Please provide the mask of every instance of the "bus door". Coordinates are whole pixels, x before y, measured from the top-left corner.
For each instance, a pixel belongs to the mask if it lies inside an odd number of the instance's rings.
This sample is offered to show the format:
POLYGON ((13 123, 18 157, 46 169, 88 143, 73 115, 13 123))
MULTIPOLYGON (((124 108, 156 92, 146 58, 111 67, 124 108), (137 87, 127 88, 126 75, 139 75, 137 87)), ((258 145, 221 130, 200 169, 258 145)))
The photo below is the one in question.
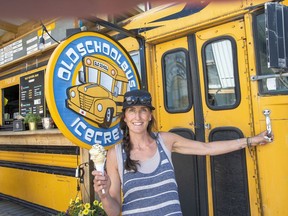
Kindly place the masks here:
MULTIPOLYGON (((156 83, 154 100, 157 107, 157 126, 159 131, 170 131, 190 139, 195 139, 194 122, 194 115, 192 99, 192 89, 189 65, 187 37, 182 38, 159 44, 155 46, 156 62, 154 66, 156 83)), ((195 156, 186 156, 173 153, 172 158, 175 170, 177 183, 178 183, 180 200, 182 209, 184 215, 199 215, 199 210, 197 170, 197 160, 195 156)))
MULTIPOLYGON (((206 141, 211 141, 235 139, 250 136, 251 130, 251 107, 249 86, 247 82, 249 78, 247 68, 247 56, 244 24, 243 20, 238 20, 200 31, 189 37, 190 49, 197 49, 197 57, 199 73, 199 81, 200 85, 199 94, 202 102, 203 120, 206 141)), ((257 215, 253 206, 256 202, 255 188, 256 188, 255 182, 248 179, 252 179, 254 167, 248 150, 243 149, 234 152, 218 156, 207 156, 207 183, 209 210, 209 215, 219 216, 226 215, 257 215)))

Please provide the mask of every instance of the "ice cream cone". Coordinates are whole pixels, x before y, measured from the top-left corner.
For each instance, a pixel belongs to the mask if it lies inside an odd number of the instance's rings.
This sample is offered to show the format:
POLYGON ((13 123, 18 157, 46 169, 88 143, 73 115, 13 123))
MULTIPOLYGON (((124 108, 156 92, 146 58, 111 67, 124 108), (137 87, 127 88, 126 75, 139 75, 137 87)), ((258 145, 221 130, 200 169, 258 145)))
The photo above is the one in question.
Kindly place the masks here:
POLYGON ((104 175, 104 165, 106 164, 103 163, 101 164, 94 164, 96 170, 102 172, 102 175, 104 175))
MULTIPOLYGON (((98 144, 94 144, 90 150, 89 149, 90 159, 94 162, 94 166, 96 170, 101 172, 104 177, 104 171, 105 167, 106 157, 107 152, 104 147, 98 144)), ((102 188, 102 193, 105 194, 105 190, 103 189, 102 188)))

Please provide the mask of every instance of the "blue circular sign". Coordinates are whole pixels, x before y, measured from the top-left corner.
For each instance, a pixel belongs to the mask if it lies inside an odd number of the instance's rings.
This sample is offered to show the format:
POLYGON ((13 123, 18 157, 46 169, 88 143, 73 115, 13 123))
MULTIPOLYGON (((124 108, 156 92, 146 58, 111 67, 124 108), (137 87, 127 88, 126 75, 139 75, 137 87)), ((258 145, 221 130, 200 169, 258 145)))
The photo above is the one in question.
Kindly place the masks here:
POLYGON ((45 76, 45 93, 48 107, 54 121, 59 129, 72 143, 88 149, 93 145, 97 143, 107 147, 116 143, 122 139, 122 133, 119 127, 119 116, 122 110, 122 105, 124 98, 124 94, 128 91, 135 89, 139 89, 139 80, 137 70, 133 61, 128 53, 119 43, 108 36, 97 32, 83 32, 73 35, 59 44, 49 59, 45 76))

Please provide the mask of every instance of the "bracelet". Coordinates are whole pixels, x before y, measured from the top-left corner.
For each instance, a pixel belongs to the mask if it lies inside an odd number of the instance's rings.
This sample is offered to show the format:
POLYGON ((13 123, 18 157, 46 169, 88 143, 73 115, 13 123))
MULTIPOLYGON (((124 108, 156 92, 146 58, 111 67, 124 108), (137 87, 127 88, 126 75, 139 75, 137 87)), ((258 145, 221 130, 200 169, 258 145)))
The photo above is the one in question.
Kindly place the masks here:
POLYGON ((246 138, 246 143, 248 147, 249 148, 253 147, 252 146, 251 138, 249 137, 246 138))
POLYGON ((252 138, 251 137, 247 137, 246 139, 246 143, 249 151, 249 153, 252 159, 254 160, 254 155, 252 151, 252 138))

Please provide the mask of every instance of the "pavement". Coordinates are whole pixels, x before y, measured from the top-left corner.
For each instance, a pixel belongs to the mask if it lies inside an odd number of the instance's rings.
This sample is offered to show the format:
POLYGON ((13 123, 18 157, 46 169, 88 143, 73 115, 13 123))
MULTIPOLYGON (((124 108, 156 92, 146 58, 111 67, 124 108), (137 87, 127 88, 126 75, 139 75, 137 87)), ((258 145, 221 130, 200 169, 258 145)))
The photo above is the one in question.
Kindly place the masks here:
POLYGON ((50 214, 41 212, 24 206, 14 202, 3 199, 0 199, 0 216, 53 216, 50 214))

